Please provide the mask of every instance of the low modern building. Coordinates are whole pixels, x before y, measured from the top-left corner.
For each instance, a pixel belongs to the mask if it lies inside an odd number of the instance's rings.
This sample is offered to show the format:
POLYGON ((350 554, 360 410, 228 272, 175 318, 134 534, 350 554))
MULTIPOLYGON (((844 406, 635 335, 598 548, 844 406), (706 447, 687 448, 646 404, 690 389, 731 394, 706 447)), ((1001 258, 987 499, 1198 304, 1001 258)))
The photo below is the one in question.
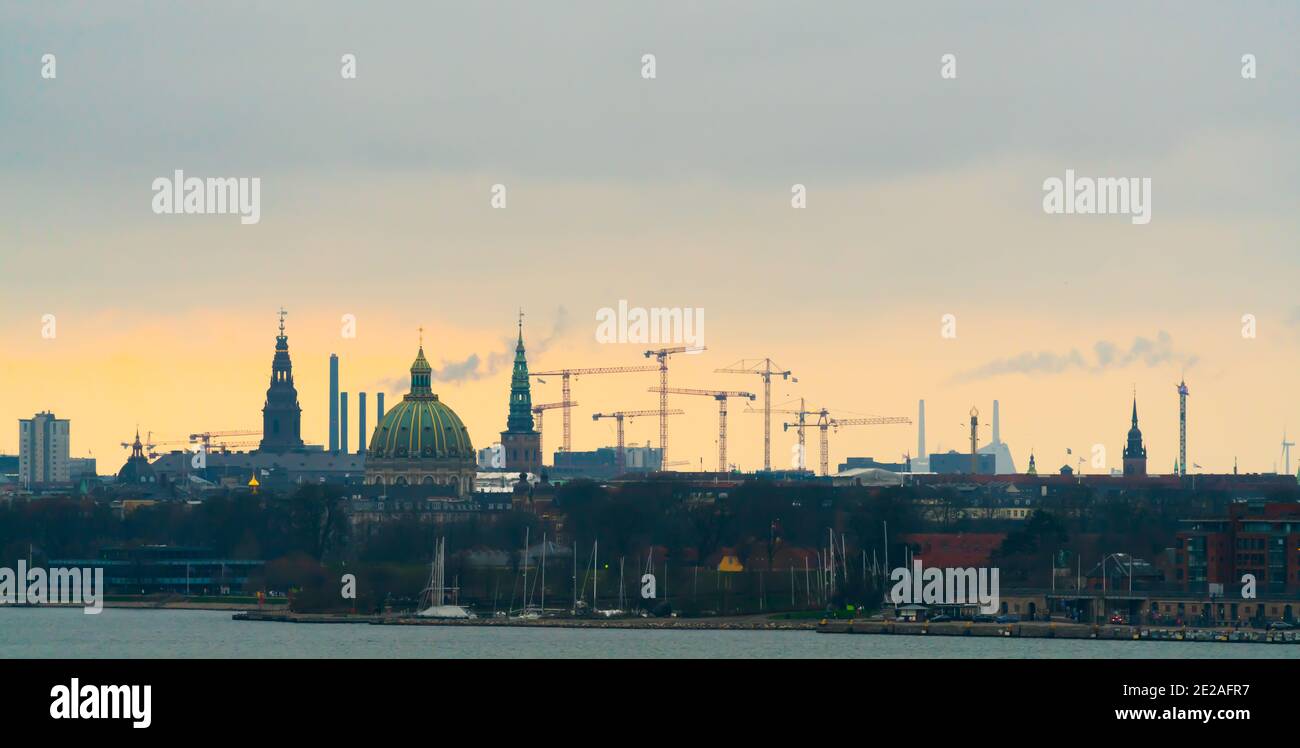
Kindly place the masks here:
POLYGON ((996 454, 977 454, 973 456, 969 453, 961 453, 951 450, 946 453, 932 453, 929 457, 928 464, 930 472, 938 474, 967 474, 990 475, 996 474, 996 454))
POLYGON ((189 485, 194 477, 214 486, 227 485, 244 486, 255 473, 260 484, 266 488, 289 487, 305 483, 328 483, 359 484, 365 476, 365 455, 356 453, 332 453, 319 448, 313 449, 304 448, 299 450, 278 452, 211 452, 204 455, 201 466, 196 466, 193 452, 175 451, 161 456, 150 464, 158 482, 189 485))
POLYGON ((162 593, 200 595, 226 594, 242 591, 250 575, 261 570, 265 562, 257 560, 218 558, 207 548, 161 545, 105 548, 98 559, 54 559, 49 562, 50 567, 103 568, 105 585, 109 593, 126 594, 157 594, 162 593))
MULTIPOLYGON (((596 479, 609 479, 618 475, 616 447, 601 447, 594 451, 578 452, 555 452, 551 478, 569 478, 580 477, 596 479)), ((658 472, 661 468, 661 450, 647 446, 643 447, 632 446, 624 448, 624 473, 645 473, 658 472)))

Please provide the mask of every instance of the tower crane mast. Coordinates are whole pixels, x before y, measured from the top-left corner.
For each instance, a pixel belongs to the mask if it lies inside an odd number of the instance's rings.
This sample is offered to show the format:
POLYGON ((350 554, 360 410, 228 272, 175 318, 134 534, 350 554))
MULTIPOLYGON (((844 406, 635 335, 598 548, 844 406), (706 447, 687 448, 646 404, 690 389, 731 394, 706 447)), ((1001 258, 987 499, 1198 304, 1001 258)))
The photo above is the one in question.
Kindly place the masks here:
POLYGON ((771 471, 771 412, 771 377, 776 375, 788 380, 792 380, 792 372, 776 364, 769 358, 761 359, 743 359, 727 367, 716 369, 715 373, 727 373, 756 374, 762 377, 764 385, 764 471, 771 471))
POLYGON ((737 391, 710 390, 687 388, 650 388, 650 392, 659 392, 662 398, 667 394, 675 394, 705 396, 713 397, 718 403, 719 407, 719 463, 718 472, 722 473, 727 471, 727 399, 731 397, 746 398, 751 401, 757 397, 752 392, 737 391))
POLYGON ((698 353, 707 349, 703 346, 674 346, 664 348, 648 350, 643 353, 646 358, 655 357, 658 362, 658 369, 660 373, 660 402, 659 413, 661 461, 667 466, 667 386, 668 359, 671 355, 682 353, 698 353))
POLYGON ((571 401, 571 377, 585 375, 623 373, 649 371, 654 371, 658 367, 646 365, 640 366, 577 368, 571 368, 531 373, 530 377, 539 378, 549 376, 560 376, 562 380, 562 396, 560 405, 563 409, 563 444, 562 451, 571 451, 571 408, 577 404, 571 401))
POLYGON ((544 439, 543 419, 544 411, 556 408, 565 408, 567 413, 569 407, 575 407, 579 403, 566 401, 560 402, 540 404, 533 406, 532 412, 536 418, 536 423, 538 434, 538 451, 544 465, 543 437, 544 439))

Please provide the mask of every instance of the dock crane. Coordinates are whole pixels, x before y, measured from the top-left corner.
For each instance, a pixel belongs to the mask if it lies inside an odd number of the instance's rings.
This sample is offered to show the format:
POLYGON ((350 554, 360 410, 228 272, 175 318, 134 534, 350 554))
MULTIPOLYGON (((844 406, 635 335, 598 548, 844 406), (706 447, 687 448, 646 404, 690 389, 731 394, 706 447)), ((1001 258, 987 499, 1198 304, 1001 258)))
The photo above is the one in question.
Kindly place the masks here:
MULTIPOLYGON (((645 410, 619 411, 611 413, 596 413, 592 415, 592 420, 597 421, 603 418, 613 418, 616 422, 617 443, 616 462, 617 472, 621 474, 624 470, 626 465, 624 419, 633 417, 655 415, 659 413, 658 409, 645 410)), ((667 415, 679 415, 685 412, 679 409, 667 411, 667 415)))
POLYGON ((667 384, 668 358, 672 355, 679 353, 698 353, 707 349, 703 346, 676 346, 644 351, 645 358, 655 357, 658 361, 658 369, 660 373, 660 390, 660 405, 659 409, 660 419, 660 440, 661 460, 667 466, 667 384))
POLYGON ((568 408, 577 406, 578 402, 559 402, 540 404, 533 406, 532 412, 536 418, 536 425, 539 436, 538 443, 538 453, 543 464, 545 461, 544 457, 543 442, 544 435, 543 424, 543 415, 546 410, 557 408, 565 408, 566 415, 568 412, 568 408))
POLYGON ((659 392, 662 397, 667 394, 674 394, 708 396, 713 397, 719 404, 719 463, 718 472, 722 473, 727 471, 727 398, 736 397, 746 398, 751 401, 757 396, 750 392, 736 391, 709 390, 685 388, 649 388, 650 392, 659 392))
POLYGON ((763 378, 764 386, 764 471, 771 471, 770 449, 771 445, 771 379, 774 374, 790 381, 792 372, 777 365, 769 358, 763 359, 744 359, 727 367, 716 369, 714 373, 733 373, 756 374, 763 378))
POLYGON ((570 398, 571 377, 585 375, 623 373, 649 371, 654 371, 658 367, 646 365, 646 366, 606 367, 562 369, 540 372, 533 372, 530 376, 538 378, 540 383, 545 381, 540 378, 548 376, 560 376, 562 380, 562 397, 559 406, 563 408, 563 442, 562 451, 571 452, 571 408, 576 405, 570 398))

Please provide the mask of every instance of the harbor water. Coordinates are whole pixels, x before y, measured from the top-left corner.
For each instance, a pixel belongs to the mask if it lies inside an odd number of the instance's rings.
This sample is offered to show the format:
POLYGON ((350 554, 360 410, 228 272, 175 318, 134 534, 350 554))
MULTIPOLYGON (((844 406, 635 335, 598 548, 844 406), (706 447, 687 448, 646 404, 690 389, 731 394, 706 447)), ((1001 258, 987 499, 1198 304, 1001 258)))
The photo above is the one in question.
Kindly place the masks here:
POLYGON ((823 635, 810 630, 670 630, 486 626, 388 626, 361 624, 332 625, 234 621, 230 611, 107 608, 97 615, 87 615, 77 608, 0 608, 0 658, 503 658, 1128 658, 1300 658, 1300 646, 1209 642, 1117 641, 986 637, 846 636, 823 635))

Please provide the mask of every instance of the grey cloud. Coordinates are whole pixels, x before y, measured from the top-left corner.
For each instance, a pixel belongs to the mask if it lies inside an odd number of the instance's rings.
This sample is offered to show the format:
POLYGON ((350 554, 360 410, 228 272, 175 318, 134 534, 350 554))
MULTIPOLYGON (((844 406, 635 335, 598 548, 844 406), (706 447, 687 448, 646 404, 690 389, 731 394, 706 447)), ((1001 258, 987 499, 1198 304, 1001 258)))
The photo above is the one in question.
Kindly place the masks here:
MULTIPOLYGON (((432 381, 450 382, 471 381, 495 375, 499 371, 512 364, 516 342, 514 337, 503 338, 502 348, 483 356, 476 353, 471 354, 463 360, 454 362, 444 362, 432 372, 432 381)), ((550 332, 534 344, 525 339, 525 345, 529 354, 535 356, 545 352, 555 340, 564 334, 568 327, 567 310, 563 307, 558 307, 550 332)))
POLYGON ((1094 355, 1091 361, 1075 348, 1063 354, 1046 351, 1020 353, 1015 356, 997 359, 957 374, 950 380, 956 382, 978 381, 1008 374, 1049 375, 1078 371, 1096 374, 1109 370, 1122 369, 1136 364, 1149 368, 1171 363, 1190 368, 1198 362, 1198 356, 1176 350, 1169 333, 1162 330, 1154 338, 1136 337, 1130 346, 1122 349, 1111 341, 1098 341, 1092 346, 1094 355))

